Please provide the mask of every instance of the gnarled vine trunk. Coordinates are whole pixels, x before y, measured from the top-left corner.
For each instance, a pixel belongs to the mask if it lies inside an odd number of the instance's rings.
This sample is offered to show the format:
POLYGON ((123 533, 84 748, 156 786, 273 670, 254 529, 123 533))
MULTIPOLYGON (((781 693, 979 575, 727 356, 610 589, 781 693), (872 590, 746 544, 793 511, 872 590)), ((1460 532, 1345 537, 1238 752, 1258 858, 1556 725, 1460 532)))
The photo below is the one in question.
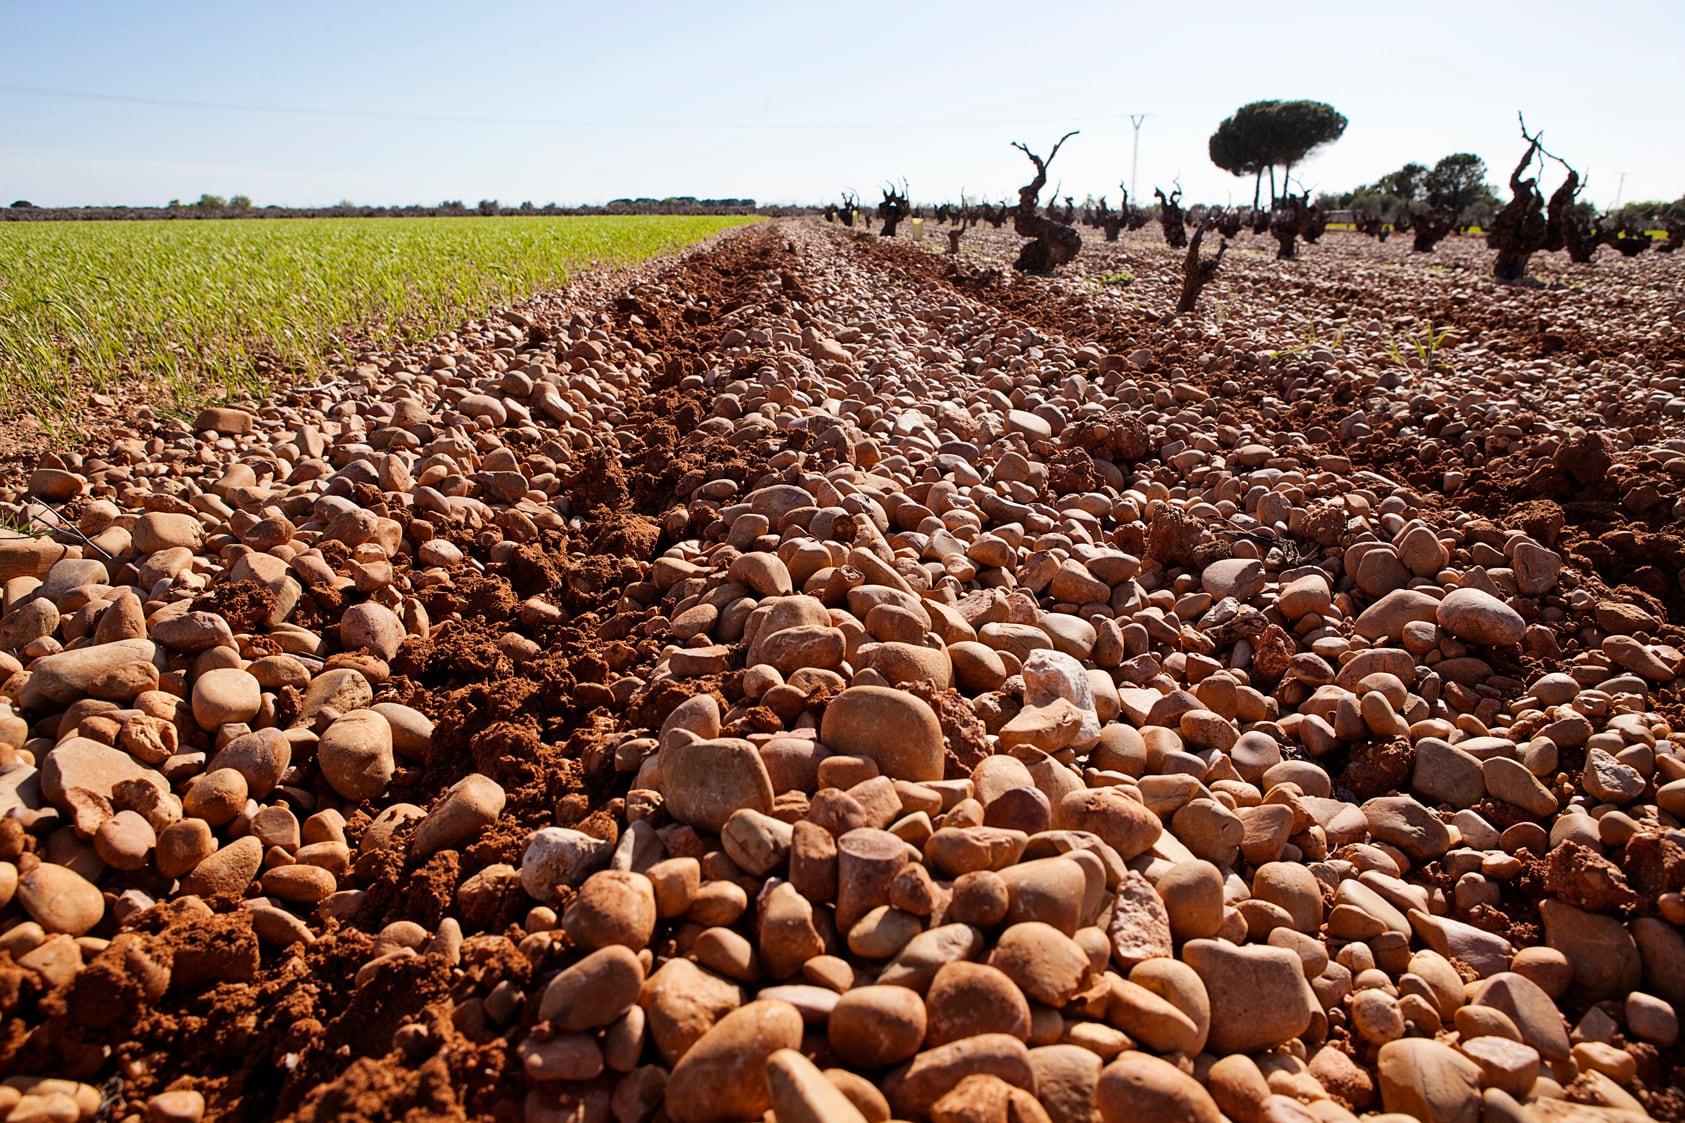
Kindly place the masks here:
POLYGON ((1456 229, 1460 221, 1458 213, 1448 207, 1437 207, 1430 211, 1417 213, 1409 217, 1409 228, 1414 232, 1412 251, 1418 253, 1433 253, 1436 245, 1456 229))
POLYGON ((1155 188, 1154 194, 1160 201, 1159 219, 1167 244, 1174 248, 1183 248, 1188 242, 1184 220, 1184 213, 1178 204, 1182 193, 1178 187, 1167 197, 1162 190, 1155 188))
POLYGON ((1045 186, 1048 167, 1064 142, 1077 133, 1073 131, 1060 138, 1045 161, 1021 143, 1013 141, 1013 146, 1023 151, 1037 169, 1033 181, 1021 188, 1019 204, 1013 213, 1015 233, 1032 240, 1022 246, 1014 267, 1024 273, 1047 273, 1075 258, 1081 247, 1081 237, 1074 228, 1037 213, 1039 192, 1045 186))
POLYGON ((1204 232, 1212 224, 1202 223, 1195 231, 1190 241, 1184 263, 1183 284, 1176 311, 1178 315, 1193 313, 1202 288, 1216 275, 1228 245, 1226 238, 1221 243, 1218 253, 1212 257, 1200 260, 1199 251, 1204 232))
POLYGON ((1492 271, 1495 279, 1510 285, 1523 280, 1532 254, 1545 247, 1548 230, 1543 198, 1535 178, 1523 177, 1539 150, 1539 139, 1527 135, 1523 127, 1523 136, 1530 144, 1508 181, 1513 197, 1496 215, 1486 237, 1488 247, 1498 251, 1492 271))
POLYGON ((1548 250, 1566 250, 1572 263, 1589 263, 1601 239, 1589 218, 1576 205, 1581 180, 1577 171, 1570 167, 1568 176, 1552 195, 1547 206, 1547 226, 1544 248, 1548 250))

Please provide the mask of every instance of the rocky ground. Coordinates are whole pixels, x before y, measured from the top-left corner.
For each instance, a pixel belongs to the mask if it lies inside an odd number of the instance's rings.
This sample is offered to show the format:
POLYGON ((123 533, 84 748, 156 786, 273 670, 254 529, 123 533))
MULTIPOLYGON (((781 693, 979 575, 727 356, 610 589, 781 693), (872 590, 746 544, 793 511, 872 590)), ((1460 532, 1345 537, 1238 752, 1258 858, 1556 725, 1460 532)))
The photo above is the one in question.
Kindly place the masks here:
POLYGON ((79 530, 0 540, 0 1069, 5 1120, 485 1118, 640 1123, 995 1121, 1557 1120, 1683 1118, 1677 1008, 1685 998, 1685 719, 1676 677, 1685 672, 1685 272, 1669 258, 1536 263, 1547 288, 1497 289, 1478 242, 1450 240, 1431 258, 1335 233, 1291 264, 1244 236, 1191 318, 1171 319, 1181 259, 1145 231, 1113 246, 1092 238, 1066 276, 1016 279, 1009 233, 972 231, 959 253, 794 221, 762 224, 608 285, 545 298, 410 352, 368 356, 342 377, 182 422, 149 413, 82 450, 31 457, 0 496, 11 517, 46 501, 79 530))

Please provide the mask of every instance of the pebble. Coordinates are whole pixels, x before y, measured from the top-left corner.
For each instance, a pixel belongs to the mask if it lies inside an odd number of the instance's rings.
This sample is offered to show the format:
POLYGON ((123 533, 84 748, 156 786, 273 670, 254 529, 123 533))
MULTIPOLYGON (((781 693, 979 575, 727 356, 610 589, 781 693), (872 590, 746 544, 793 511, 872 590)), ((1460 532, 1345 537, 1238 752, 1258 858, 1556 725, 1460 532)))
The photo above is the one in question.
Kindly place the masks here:
POLYGON ((1031 1049, 1029 1053, 1037 1098, 1053 1123, 1095 1123, 1099 1116, 1095 1102, 1095 1088, 1104 1062, 1091 1050, 1071 1044, 1054 1044, 1031 1049))
POLYGON ((743 990, 735 984, 697 966, 690 959, 676 958, 668 961, 649 975, 640 991, 639 1004, 647 1013, 649 1033, 663 1059, 670 1066, 679 1061, 724 1015, 744 1004, 743 990))
POLYGON ((695 1042, 671 1071, 663 1101, 667 1114, 677 1123, 722 1123, 758 1117, 773 1105, 767 1075, 768 1060, 781 1050, 796 1050, 801 1044, 803 1022, 798 1010, 784 1002, 757 1001, 726 1014, 695 1042))
POLYGON ((560 886, 576 887, 589 874, 608 864, 612 848, 604 841, 576 830, 557 827, 546 827, 534 832, 529 838, 521 860, 519 874, 522 887, 533 898, 546 904, 554 904, 558 899, 556 889, 560 886))
POLYGON ((203 1118, 206 1106, 203 1094, 193 1090, 178 1090, 160 1093, 151 1097, 146 1104, 146 1123, 198 1123, 203 1118))
POLYGON ((1035 921, 1028 921, 1010 926, 1001 933, 989 958, 989 965, 1001 971, 1028 999, 1056 1008, 1064 1007, 1083 985, 1089 974, 1091 965, 1087 954, 1072 938, 1051 925, 1035 921))
POLYGON ((21 875, 17 881, 14 898, 35 922, 47 933, 61 933, 72 936, 82 936, 98 925, 105 913, 105 902, 98 888, 72 869, 49 862, 42 862, 21 875))
POLYGON ((1478 1065, 1452 1048, 1436 1041, 1411 1038, 1389 1042, 1381 1047, 1377 1060, 1378 1085, 1385 1109, 1429 1123, 1478 1123, 1481 1117, 1481 1071, 1478 1065))
POLYGON ((819 738, 834 754, 872 758, 884 775, 900 780, 915 781, 941 780, 943 773, 943 734, 934 712, 920 699, 887 687, 859 686, 841 692, 826 705, 819 738))
POLYGON ((538 1011, 539 1020, 550 1022, 556 1029, 567 1032, 581 1031, 611 1024, 635 1006, 645 977, 643 965, 635 953, 623 945, 611 944, 593 951, 553 977, 543 990, 538 1011))
POLYGON ((239 774, 245 782, 248 793, 255 799, 265 799, 281 781, 292 763, 292 743, 282 731, 267 727, 231 739, 205 766, 209 772, 227 769, 239 774))
POLYGON ((925 996, 928 1021, 924 1044, 928 1048, 945 1045, 982 1034, 1006 1034, 1021 1040, 1029 1039, 1031 1011, 1025 995, 1004 971, 988 965, 965 962, 949 962, 937 970, 925 996))
POLYGON ((235 840, 205 857, 182 878, 181 885, 182 892, 208 898, 219 896, 239 897, 257 875, 263 860, 263 846, 256 838, 249 835, 235 840))
POLYGON ((828 1039, 839 1060, 846 1064, 868 1069, 883 1068, 908 1059, 918 1052, 924 1041, 928 1023, 925 1003, 917 993, 904 987, 867 985, 851 989, 842 994, 827 1020, 828 1039))
POLYGON ((366 602, 348 608, 340 619, 340 642, 346 650, 367 652, 382 660, 389 661, 395 657, 405 637, 404 624, 390 608, 375 602, 366 602))
POLYGON ((591 874, 581 885, 563 914, 562 926, 577 947, 597 949, 616 944, 637 950, 646 946, 654 932, 657 914, 653 885, 644 874, 610 868, 591 874))
MULTIPOLYGON (((1189 320, 1162 319, 1120 354, 992 313, 984 293, 914 284, 881 301, 868 251, 837 253, 822 228, 787 224, 757 266, 682 307, 663 279, 570 322, 540 309, 494 316, 250 408, 218 407, 193 426, 146 413, 129 436, 43 457, 0 496, 9 511, 29 492, 62 504, 90 540, 0 538, 0 907, 20 903, 0 947, 72 1000, 143 932, 243 918, 207 958, 170 936, 179 985, 236 981, 302 959, 285 952, 340 924, 379 933, 356 984, 384 989, 437 955, 453 965, 452 1033, 514 1043, 533 1118, 779 1118, 1081 1121, 1110 1118, 1342 1119, 1342 1104, 1430 1118, 1561 1118, 1563 1092, 1632 1109, 1644 1069, 1612 1041, 1676 1045, 1685 909, 1662 882, 1685 806, 1685 764, 1660 691, 1685 663, 1619 547, 1593 575, 1551 503, 1614 478, 1633 521, 1673 519, 1685 444, 1619 420, 1587 436, 1547 409, 1520 414, 1507 372, 1469 351, 1448 371, 1388 372, 1354 308, 1356 351, 1262 358, 1189 320), (1524 465, 1541 501, 1492 522, 1458 509, 1453 491, 1495 454, 1524 465), (1538 896, 1544 947, 1517 947, 1492 927, 1520 879, 1538 896), (650 376, 666 363, 680 456, 643 411, 650 376), (1340 421, 1305 389, 1330 370, 1353 383, 1340 421), (1377 438, 1409 447, 1428 469, 1404 486, 1377 438), (632 459, 672 464, 653 500, 632 459), (699 316, 711 324, 695 355, 676 333, 699 316), (849 1071, 813 1067, 825 1045, 849 1071)), ((1634 384, 1646 418, 1685 416, 1685 397, 1611 346, 1572 382, 1581 396, 1634 384)), ((423 1068, 438 1054, 435 1030, 415 1021, 390 1043, 423 1068)), ((69 1084, 28 1088, 32 1109, 91 1115, 69 1084)), ((1492 295, 1452 276, 1452 296, 1485 310, 1492 295)), ((1549 367, 1527 392, 1561 404, 1549 367)))
POLYGON ((669 811, 678 820, 717 835, 734 812, 743 809, 764 813, 773 810, 773 786, 759 751, 750 742, 732 737, 675 744, 660 751, 660 768, 669 811))
POLYGON ((428 857, 443 849, 458 849, 472 842, 497 819, 504 809, 506 798, 503 788, 488 777, 475 773, 454 784, 444 798, 417 826, 411 843, 413 852, 422 857, 428 857))
POLYGON ((1259 945, 1234 946, 1219 940, 1189 940, 1182 949, 1183 960, 1200 976, 1211 1002, 1211 1029, 1209 1047, 1221 1054, 1246 1052, 1276 1047, 1305 1031, 1317 1007, 1315 997, 1306 981, 1300 957, 1289 949, 1259 945))
POLYGON ((1489 593, 1475 588, 1459 588, 1448 593, 1439 603, 1435 616, 1438 625, 1454 636, 1480 645, 1501 647, 1520 643, 1525 633, 1526 625, 1519 613, 1489 593))
POLYGON ((866 1123, 866 1118, 850 1099, 801 1053, 793 1049, 782 1049, 770 1055, 766 1062, 769 1093, 773 1114, 783 1123, 866 1123))
POLYGON ((1132 1123, 1144 1119, 1186 1121, 1190 1123, 1218 1123, 1222 1116, 1210 1093, 1198 1082, 1171 1063, 1149 1054, 1132 1053, 1109 1064, 1101 1071, 1094 1089, 1094 1101, 1104 1123, 1132 1123))
POLYGON ((317 760, 324 776, 335 791, 347 799, 358 801, 376 798, 385 791, 393 776, 396 768, 391 727, 379 713, 369 709, 354 709, 337 718, 322 735, 317 747, 317 760))

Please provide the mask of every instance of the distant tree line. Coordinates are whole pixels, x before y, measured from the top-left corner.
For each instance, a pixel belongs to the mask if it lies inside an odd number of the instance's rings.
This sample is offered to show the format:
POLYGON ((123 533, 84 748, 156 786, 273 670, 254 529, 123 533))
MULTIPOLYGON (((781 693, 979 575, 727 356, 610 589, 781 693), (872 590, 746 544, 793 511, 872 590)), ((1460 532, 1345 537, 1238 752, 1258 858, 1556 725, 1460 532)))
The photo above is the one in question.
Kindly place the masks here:
POLYGON ((1431 168, 1413 162, 1348 192, 1326 193, 1319 197, 1319 204, 1329 209, 1362 211, 1390 219, 1399 214, 1424 208, 1448 210, 1475 224, 1490 218, 1501 204, 1493 187, 1487 181, 1488 168, 1480 156, 1467 152, 1451 154, 1438 160, 1431 168))
POLYGON ((433 217, 629 215, 759 215, 785 217, 819 213, 817 207, 758 204, 752 197, 707 199, 685 196, 662 198, 619 198, 602 205, 562 206, 552 202, 541 206, 529 201, 507 207, 495 199, 483 199, 474 204, 449 199, 436 205, 368 206, 346 200, 329 207, 255 206, 247 195, 223 196, 204 194, 191 204, 173 199, 163 206, 38 207, 19 199, 0 211, 0 221, 150 220, 196 220, 242 218, 433 217))

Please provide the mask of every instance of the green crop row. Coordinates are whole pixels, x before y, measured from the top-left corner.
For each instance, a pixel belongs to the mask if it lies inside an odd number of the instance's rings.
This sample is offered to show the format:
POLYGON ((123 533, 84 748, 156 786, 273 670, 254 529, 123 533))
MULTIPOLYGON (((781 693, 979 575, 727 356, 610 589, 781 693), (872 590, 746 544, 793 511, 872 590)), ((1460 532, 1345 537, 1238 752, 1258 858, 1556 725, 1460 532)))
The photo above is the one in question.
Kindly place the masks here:
POLYGON ((670 251, 748 220, 740 217, 607 216, 377 219, 328 219, 0 224, 0 418, 26 412, 56 423, 71 417, 89 394, 137 381, 166 401, 188 402, 222 394, 262 392, 259 358, 275 369, 315 374, 356 349, 417 339, 449 330, 492 307, 565 283, 571 272, 594 266, 621 266, 670 251))

